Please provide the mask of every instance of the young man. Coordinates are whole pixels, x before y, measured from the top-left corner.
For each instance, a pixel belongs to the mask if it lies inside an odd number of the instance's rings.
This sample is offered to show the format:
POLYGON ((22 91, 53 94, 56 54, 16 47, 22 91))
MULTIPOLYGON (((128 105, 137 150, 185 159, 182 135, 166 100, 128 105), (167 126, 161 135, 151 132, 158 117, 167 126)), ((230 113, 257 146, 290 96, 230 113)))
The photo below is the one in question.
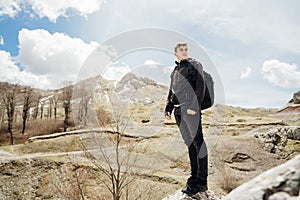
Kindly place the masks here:
POLYGON ((171 82, 165 110, 165 118, 170 121, 171 117, 171 114, 174 108, 174 113, 175 119, 185 143, 187 145, 191 169, 191 175, 187 180, 186 187, 182 189, 182 192, 191 195, 195 194, 199 192, 203 192, 207 190, 208 163, 207 148, 203 136, 201 120, 201 104, 204 98, 205 88, 203 72, 203 68, 200 62, 194 59, 188 57, 188 47, 186 43, 178 43, 175 48, 174 54, 177 58, 176 65, 171 75, 171 82))

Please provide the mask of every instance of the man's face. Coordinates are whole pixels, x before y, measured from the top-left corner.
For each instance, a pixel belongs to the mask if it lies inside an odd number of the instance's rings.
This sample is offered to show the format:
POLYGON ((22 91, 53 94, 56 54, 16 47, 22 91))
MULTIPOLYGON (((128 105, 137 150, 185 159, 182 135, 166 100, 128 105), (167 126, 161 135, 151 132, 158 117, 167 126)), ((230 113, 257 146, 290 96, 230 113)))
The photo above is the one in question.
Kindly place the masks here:
POLYGON ((179 46, 177 49, 176 53, 178 54, 184 59, 188 58, 188 47, 186 46, 179 46))

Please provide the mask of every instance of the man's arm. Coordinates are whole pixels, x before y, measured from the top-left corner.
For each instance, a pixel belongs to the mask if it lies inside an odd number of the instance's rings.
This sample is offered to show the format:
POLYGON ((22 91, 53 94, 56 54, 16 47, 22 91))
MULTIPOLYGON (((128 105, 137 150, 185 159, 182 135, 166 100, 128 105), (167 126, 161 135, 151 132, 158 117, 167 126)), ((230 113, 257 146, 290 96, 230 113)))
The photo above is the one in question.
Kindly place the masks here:
POLYGON ((165 109, 165 114, 164 112, 165 116, 167 115, 171 115, 172 111, 173 111, 174 107, 173 103, 171 101, 171 97, 173 93, 171 89, 169 89, 169 91, 167 99, 167 103, 165 109))
POLYGON ((168 93, 166 105, 164 114, 167 119, 171 119, 171 114, 174 108, 174 105, 171 100, 173 95, 172 89, 172 85, 173 77, 175 69, 174 69, 170 76, 171 80, 169 89, 169 93, 168 93))

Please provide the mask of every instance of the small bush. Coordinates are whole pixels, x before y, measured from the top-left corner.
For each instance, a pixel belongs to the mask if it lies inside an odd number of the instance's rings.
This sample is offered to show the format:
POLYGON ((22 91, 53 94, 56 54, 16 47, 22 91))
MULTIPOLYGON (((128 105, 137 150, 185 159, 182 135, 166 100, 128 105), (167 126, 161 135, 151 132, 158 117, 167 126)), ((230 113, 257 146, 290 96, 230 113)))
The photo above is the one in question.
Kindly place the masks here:
POLYGON ((97 110, 97 114, 98 124, 101 126, 106 126, 108 124, 112 123, 113 120, 112 119, 111 114, 102 107, 99 107, 97 110))
POLYGON ((227 174, 226 172, 222 178, 220 184, 221 182, 221 188, 225 190, 225 191, 229 193, 231 191, 240 185, 239 179, 235 177, 231 174, 227 174))
POLYGON ((244 119, 237 119, 236 122, 246 122, 246 120, 244 119))

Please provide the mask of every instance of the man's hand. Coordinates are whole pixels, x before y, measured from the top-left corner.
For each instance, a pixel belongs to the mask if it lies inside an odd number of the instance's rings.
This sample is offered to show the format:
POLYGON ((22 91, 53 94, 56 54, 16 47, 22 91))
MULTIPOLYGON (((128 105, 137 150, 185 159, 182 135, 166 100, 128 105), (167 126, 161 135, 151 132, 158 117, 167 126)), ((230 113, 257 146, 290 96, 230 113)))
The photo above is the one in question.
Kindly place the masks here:
POLYGON ((170 112, 167 112, 165 116, 165 117, 167 120, 171 120, 171 116, 170 112))
POLYGON ((189 109, 187 109, 187 114, 191 115, 195 115, 197 112, 193 110, 189 109))

